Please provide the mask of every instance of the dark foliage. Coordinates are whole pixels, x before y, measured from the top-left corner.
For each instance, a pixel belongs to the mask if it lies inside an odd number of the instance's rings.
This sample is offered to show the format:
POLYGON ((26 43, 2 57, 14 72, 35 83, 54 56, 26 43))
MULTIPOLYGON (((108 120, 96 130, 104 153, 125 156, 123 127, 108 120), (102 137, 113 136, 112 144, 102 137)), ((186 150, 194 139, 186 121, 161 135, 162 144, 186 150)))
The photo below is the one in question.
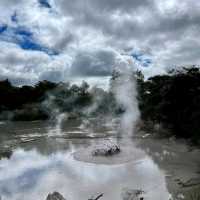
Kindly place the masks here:
POLYGON ((174 71, 166 75, 162 75, 156 76, 151 78, 146 81, 138 77, 139 95, 140 108, 143 120, 150 120, 155 122, 164 124, 167 127, 171 129, 176 136, 180 137, 191 138, 195 141, 200 138, 200 125, 199 121, 200 117, 200 73, 199 68, 192 67, 188 69, 183 68, 183 71, 174 71))
POLYGON ((5 81, 0 81, 0 112, 7 110, 13 110, 21 108, 26 104, 31 103, 38 103, 43 101, 45 97, 46 92, 51 90, 55 88, 56 86, 56 84, 48 81, 43 81, 38 83, 35 87, 29 86, 18 87, 12 86, 10 82, 7 80, 3 80, 5 81))
POLYGON ((45 96, 46 92, 52 90, 56 88, 56 84, 48 81, 44 81, 40 82, 36 85, 34 87, 30 86, 16 87, 11 85, 11 84, 8 79, 3 81, 0 81, 0 111, 1 115, 0 118, 11 118, 14 120, 31 120, 42 119, 46 119, 49 117, 42 110, 38 105, 42 104, 41 103, 45 98, 45 96), (9 111, 13 111, 12 115, 11 113, 10 115, 9 111))
POLYGON ((67 112, 67 113, 78 112, 92 104, 92 96, 88 89, 89 89, 89 85, 85 82, 84 82, 79 86, 78 86, 74 84, 70 86, 70 84, 66 83, 59 83, 56 88, 47 94, 46 97, 45 101, 43 103, 44 109, 48 111, 51 116, 55 110, 59 110, 60 113, 67 112))
MULTIPOLYGON (((8 80, 0 81, 0 119, 25 120, 50 119, 57 109, 60 113, 66 112, 72 114, 71 116, 103 115, 110 114, 110 115, 119 114, 124 111, 117 105, 113 94, 109 91, 107 92, 101 89, 95 88, 89 90, 89 86, 85 81, 79 86, 66 83, 52 83, 47 81, 43 81, 34 86, 28 86, 18 87, 12 86, 8 80)), ((141 113, 142 120, 161 124, 168 128, 174 134, 179 137, 192 138, 196 143, 200 138, 200 125, 199 121, 200 117, 200 73, 199 68, 193 67, 188 69, 184 68, 180 71, 172 71, 166 75, 160 75, 152 77, 145 81, 141 72, 136 73, 138 89, 138 94, 139 106, 141 113)))
POLYGON ((115 107, 114 97, 110 93, 105 91, 101 89, 95 88, 89 91, 89 85, 84 81, 80 86, 74 85, 76 84, 71 85, 68 83, 53 83, 46 81, 40 82, 34 86, 28 86, 18 87, 12 86, 8 80, 4 81, 0 81, 0 120, 4 120, 9 119, 17 121, 24 121, 43 120, 47 119, 54 118, 56 114, 61 113, 67 112, 70 117, 74 118, 75 116, 80 117, 88 114, 92 115, 100 114, 113 113, 112 111, 115 107), (90 106, 93 109, 89 109, 90 106))

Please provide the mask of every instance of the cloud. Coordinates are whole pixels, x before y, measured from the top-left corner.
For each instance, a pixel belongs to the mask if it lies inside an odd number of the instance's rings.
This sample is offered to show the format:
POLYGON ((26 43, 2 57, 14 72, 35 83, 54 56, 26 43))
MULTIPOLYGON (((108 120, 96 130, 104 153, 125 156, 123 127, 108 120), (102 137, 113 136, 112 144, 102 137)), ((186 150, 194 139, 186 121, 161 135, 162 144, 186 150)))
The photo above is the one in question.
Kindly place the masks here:
POLYGON ((0 25, 0 40, 3 41, 14 43, 18 45, 23 49, 25 50, 40 51, 44 52, 50 55, 55 55, 57 54, 56 50, 51 49, 40 44, 36 41, 35 40, 33 36, 33 33, 27 29, 28 28, 21 26, 23 27, 17 26, 19 27, 10 27, 6 25, 2 25, 1 27, 0 25))
POLYGON ((63 81, 63 72, 58 70, 49 70, 51 71, 46 71, 41 74, 39 78, 39 80, 48 80, 52 82, 58 82, 63 81))
POLYGON ((200 61, 199 52, 200 43, 198 37, 200 29, 200 3, 195 0, 188 1, 168 0, 170 1, 156 0, 146 0, 142 1, 138 0, 100 0, 34 0, 2 0, 0 3, 0 48, 3 52, 0 57, 1 77, 8 77, 14 80, 24 80, 29 79, 31 83, 41 79, 47 79, 55 81, 66 80, 71 76, 106 76, 110 75, 114 65, 116 64, 118 55, 128 55, 137 63, 138 67, 148 76, 165 72, 170 66, 189 64, 199 64, 200 61))
POLYGON ((97 50, 90 52, 86 51, 86 52, 83 51, 78 53, 75 58, 70 70, 70 74, 73 76, 110 76, 112 72, 113 68, 115 64, 115 54, 113 51, 105 50, 97 50))
MULTIPOLYGON (((64 76, 64 72, 67 68, 70 61, 66 56, 63 57, 60 55, 54 58, 50 56, 44 52, 38 51, 28 51, 20 48, 18 45, 10 43, 4 42, 0 42, 1 49, 0 50, 0 79, 4 79, 8 78, 17 85, 30 84, 34 84, 39 81, 46 79, 50 80, 55 81, 55 75, 61 74, 64 76)), ((58 78, 62 78, 58 76, 57 81, 59 81, 58 78)))

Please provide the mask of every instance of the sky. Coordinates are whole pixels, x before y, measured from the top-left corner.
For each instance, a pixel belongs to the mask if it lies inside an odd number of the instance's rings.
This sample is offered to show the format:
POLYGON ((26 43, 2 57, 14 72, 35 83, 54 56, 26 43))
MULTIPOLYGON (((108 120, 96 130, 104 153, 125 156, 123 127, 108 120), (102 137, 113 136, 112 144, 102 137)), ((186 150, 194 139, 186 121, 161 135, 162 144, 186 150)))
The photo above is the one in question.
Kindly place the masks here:
POLYGON ((200 27, 200 1, 194 0, 83 0, 0 0, 0 79, 9 78, 15 85, 34 84, 39 81, 46 80, 58 82, 81 78, 87 80, 102 80, 104 83, 108 78, 120 60, 124 59, 129 60, 140 70, 144 73, 146 77, 164 73, 171 68, 186 65, 198 65, 200 61, 200 41, 199 37, 200 27))

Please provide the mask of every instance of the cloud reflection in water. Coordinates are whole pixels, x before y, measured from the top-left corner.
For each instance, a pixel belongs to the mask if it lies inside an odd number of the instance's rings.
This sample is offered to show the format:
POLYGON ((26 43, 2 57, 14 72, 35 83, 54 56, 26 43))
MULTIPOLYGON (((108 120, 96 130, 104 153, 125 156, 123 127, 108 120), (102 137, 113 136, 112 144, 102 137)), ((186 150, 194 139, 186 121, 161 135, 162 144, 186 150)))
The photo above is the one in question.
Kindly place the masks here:
POLYGON ((147 157, 141 162, 136 164, 132 162, 118 165, 99 165, 76 161, 70 152, 59 152, 44 156, 35 150, 25 151, 22 149, 16 149, 9 160, 5 159, 0 161, 0 192, 3 200, 44 200, 49 192, 57 191, 61 193, 66 199, 73 200, 87 199, 93 195, 104 193, 104 199, 117 200, 121 199, 120 195, 123 188, 140 189, 147 191, 148 199, 165 199, 167 200, 169 195, 165 182, 165 176, 154 163, 151 159, 147 157))

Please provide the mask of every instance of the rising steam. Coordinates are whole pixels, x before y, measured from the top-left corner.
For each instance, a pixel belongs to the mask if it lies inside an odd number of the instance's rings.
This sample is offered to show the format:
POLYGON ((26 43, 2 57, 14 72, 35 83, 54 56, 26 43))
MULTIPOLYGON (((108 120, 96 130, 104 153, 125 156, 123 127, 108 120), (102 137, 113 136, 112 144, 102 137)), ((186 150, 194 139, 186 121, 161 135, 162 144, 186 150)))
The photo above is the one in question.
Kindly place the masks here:
MULTIPOLYGON (((124 112, 121 118, 120 129, 120 133, 131 136, 134 132, 135 127, 140 115, 139 108, 138 110, 137 91, 136 82, 134 74, 135 66, 127 58, 123 56, 117 63, 113 74, 111 85, 111 90, 114 94, 115 98, 117 102, 124 111, 124 112)), ((57 94, 56 90, 51 94, 49 94, 44 104, 50 111, 51 116, 55 120, 55 124, 54 129, 50 131, 50 135, 55 134, 62 134, 62 128, 63 122, 66 122, 70 114, 71 113, 63 112, 61 108, 60 110, 55 102, 55 98, 57 94)), ((104 91, 99 89, 95 89, 97 90, 91 91, 95 98, 92 99, 94 100, 93 104, 82 110, 81 111, 88 116, 95 111, 96 111, 99 105, 103 101, 104 93, 110 95, 104 91)), ((64 105, 67 105, 69 99, 63 99, 64 105)), ((105 114, 104 116, 105 120, 106 118, 105 114)), ((62 86, 65 87, 65 85, 62 86)), ((58 91, 59 94, 59 88, 58 91)))
POLYGON ((114 71, 114 76, 113 81, 111 86, 115 96, 117 102, 124 110, 125 111, 122 116, 121 121, 121 128, 120 133, 122 133, 131 136, 134 132, 135 127, 140 115, 139 108, 138 110, 137 92, 136 81, 134 75, 134 66, 130 61, 122 60, 123 61, 119 61, 114 71))

